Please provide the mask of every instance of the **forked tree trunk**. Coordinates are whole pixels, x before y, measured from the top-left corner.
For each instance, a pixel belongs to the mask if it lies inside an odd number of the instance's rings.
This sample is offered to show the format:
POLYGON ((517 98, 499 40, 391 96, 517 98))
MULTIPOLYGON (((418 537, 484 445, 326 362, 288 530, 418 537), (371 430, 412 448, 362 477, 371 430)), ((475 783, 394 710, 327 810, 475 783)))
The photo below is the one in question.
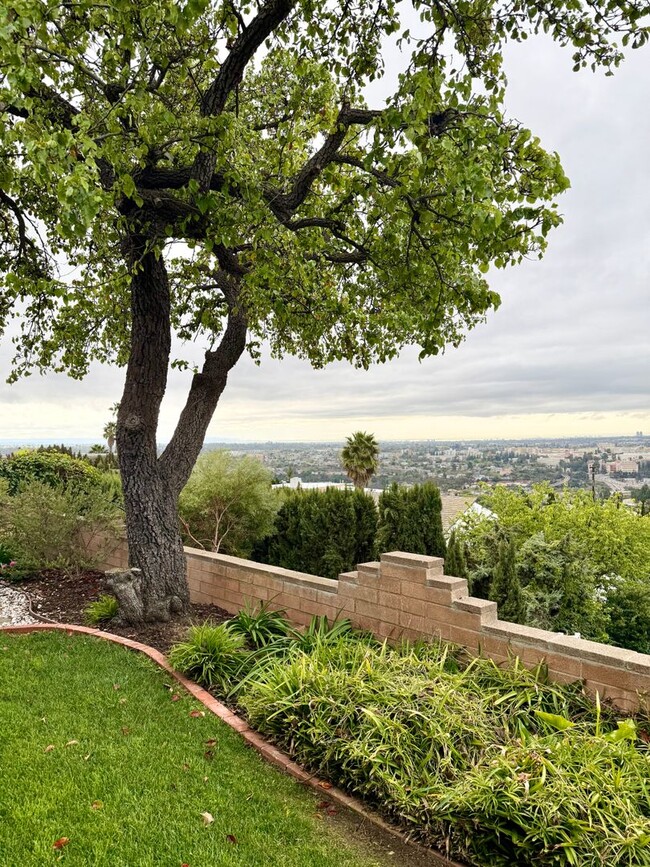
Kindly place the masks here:
POLYGON ((124 495, 130 566, 141 570, 129 578, 128 572, 108 580, 121 605, 121 618, 129 622, 167 620, 174 614, 188 610, 189 600, 185 560, 178 516, 178 499, 201 450, 207 428, 226 383, 228 373, 242 354, 246 339, 246 321, 237 304, 237 280, 230 275, 220 274, 220 286, 229 308, 227 327, 217 349, 206 353, 202 371, 194 376, 186 404, 171 442, 159 458, 156 445, 159 408, 165 392, 171 343, 170 298, 168 277, 163 258, 147 250, 145 238, 135 235, 130 238, 128 256, 133 273, 131 287, 131 346, 124 391, 117 418, 117 447, 124 495))

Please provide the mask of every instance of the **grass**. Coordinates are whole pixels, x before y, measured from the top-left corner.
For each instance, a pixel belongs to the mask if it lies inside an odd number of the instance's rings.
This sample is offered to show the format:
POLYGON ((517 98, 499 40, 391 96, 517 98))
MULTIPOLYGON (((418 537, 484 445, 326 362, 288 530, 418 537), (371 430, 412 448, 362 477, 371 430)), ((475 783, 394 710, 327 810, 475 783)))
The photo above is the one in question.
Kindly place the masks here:
POLYGON ((376 867, 384 863, 343 838, 328 821, 316 816, 316 797, 262 761, 234 732, 209 713, 191 716, 204 709, 150 661, 126 649, 95 639, 52 632, 20 636, 0 635, 0 864, 28 866, 54 864, 112 867, 204 867, 264 865, 268 867, 376 867), (205 824, 201 814, 209 812, 215 821, 205 824), (64 837, 69 841, 56 850, 53 845, 64 837))

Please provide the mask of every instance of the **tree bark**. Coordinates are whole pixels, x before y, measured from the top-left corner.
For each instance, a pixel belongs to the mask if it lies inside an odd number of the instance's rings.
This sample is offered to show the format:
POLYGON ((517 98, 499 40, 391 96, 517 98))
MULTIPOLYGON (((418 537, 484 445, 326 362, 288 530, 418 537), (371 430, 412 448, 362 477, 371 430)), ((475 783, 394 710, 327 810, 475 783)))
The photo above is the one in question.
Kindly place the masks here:
POLYGON ((171 344, 171 306, 168 276, 162 256, 150 250, 145 236, 131 235, 126 252, 132 272, 131 289, 131 347, 124 390, 117 418, 117 450, 123 487, 130 566, 140 570, 129 579, 128 573, 112 583, 112 588, 120 603, 122 620, 131 623, 165 620, 189 608, 189 590, 186 577, 186 564, 178 514, 178 496, 188 479, 203 444, 205 434, 231 369, 244 351, 246 340, 246 319, 238 306, 237 282, 229 277, 225 292, 230 310, 228 323, 219 347, 207 353, 202 371, 194 376, 186 404, 171 442, 161 457, 157 455, 156 437, 160 405, 165 392, 171 344))

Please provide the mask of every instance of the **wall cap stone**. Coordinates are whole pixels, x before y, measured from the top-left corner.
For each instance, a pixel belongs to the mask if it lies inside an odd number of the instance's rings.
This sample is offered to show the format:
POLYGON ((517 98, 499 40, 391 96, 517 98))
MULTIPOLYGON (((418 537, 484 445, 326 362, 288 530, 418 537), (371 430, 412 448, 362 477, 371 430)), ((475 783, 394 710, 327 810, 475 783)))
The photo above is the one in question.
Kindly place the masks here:
POLYGON ((444 565, 444 559, 439 557, 434 557, 395 551, 381 554, 381 563, 386 563, 414 568, 435 569, 441 569, 444 565))
POLYGON ((473 597, 467 597, 454 600, 452 604, 452 608, 480 615, 483 623, 492 622, 496 622, 497 618, 498 607, 496 602, 473 597))

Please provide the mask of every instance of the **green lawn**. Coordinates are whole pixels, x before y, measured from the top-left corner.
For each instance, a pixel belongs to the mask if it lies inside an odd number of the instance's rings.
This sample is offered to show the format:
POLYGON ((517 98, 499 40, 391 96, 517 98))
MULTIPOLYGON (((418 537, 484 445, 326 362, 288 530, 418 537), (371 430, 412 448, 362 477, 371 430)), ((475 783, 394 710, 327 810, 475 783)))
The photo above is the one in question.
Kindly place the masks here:
POLYGON ((303 867, 375 867, 382 862, 352 846, 316 811, 318 798, 263 762, 234 732, 210 714, 190 716, 202 706, 181 689, 168 689, 174 682, 145 657, 100 640, 55 632, 18 636, 0 635, 0 864, 6 867, 54 864, 114 867, 190 867, 299 865, 303 867), (210 813, 214 820, 206 825, 201 813, 210 813), (57 850, 53 845, 63 837, 69 840, 57 850))

